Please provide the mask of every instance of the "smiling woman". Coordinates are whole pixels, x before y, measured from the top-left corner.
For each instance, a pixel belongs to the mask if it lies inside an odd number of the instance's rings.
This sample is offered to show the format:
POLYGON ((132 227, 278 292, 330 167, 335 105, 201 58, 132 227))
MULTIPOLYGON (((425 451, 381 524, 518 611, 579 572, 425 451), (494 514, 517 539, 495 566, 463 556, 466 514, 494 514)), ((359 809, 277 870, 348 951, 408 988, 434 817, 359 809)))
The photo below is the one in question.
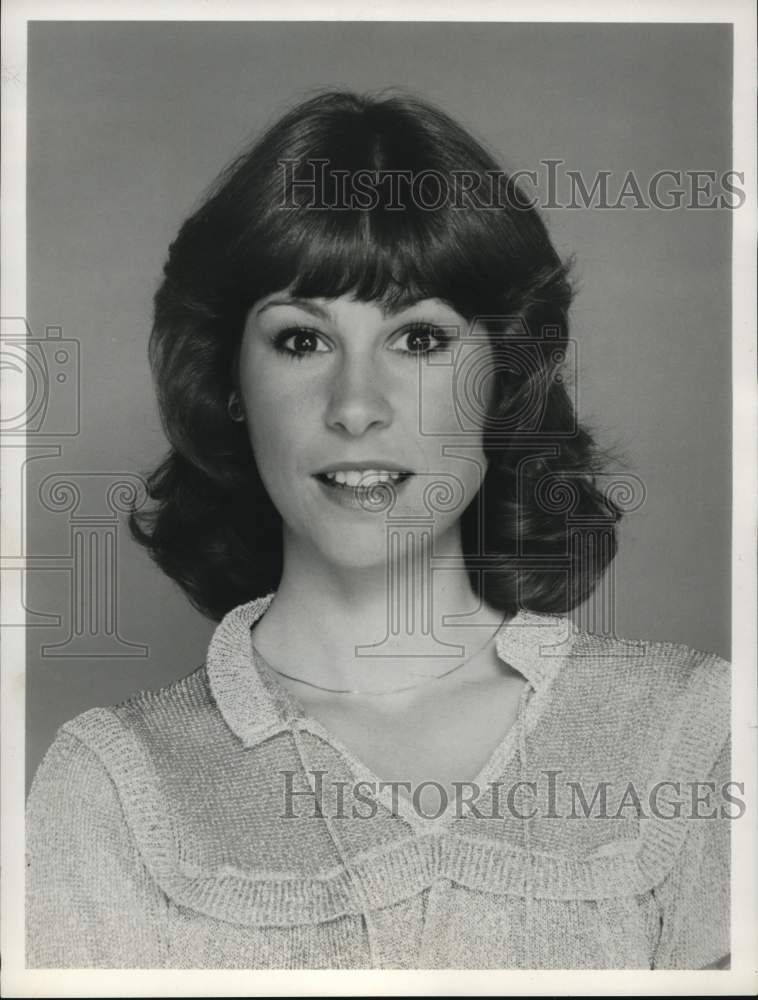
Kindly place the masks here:
MULTIPOLYGON (((256 464, 267 493, 282 517, 290 566, 303 545, 317 550, 328 567, 382 565, 386 557, 387 495, 377 484, 391 488, 393 517, 423 509, 423 493, 434 479, 455 481, 458 502, 436 512, 431 524, 436 556, 460 557, 459 516, 479 492, 486 461, 480 435, 469 440, 465 459, 443 456, 439 436, 425 434, 419 424, 419 373, 424 374, 424 406, 426 419, 450 418, 454 368, 419 364, 452 344, 452 331, 466 328, 467 320, 441 301, 427 299, 389 313, 378 305, 343 296, 333 300, 293 301, 277 295, 268 297, 250 313, 243 334, 238 367, 239 392, 256 464), (324 507, 323 497, 339 507, 339 512, 324 507), (345 530, 351 531, 351 547, 345 548, 345 530), (282 397, 289 401, 285 412, 276 402, 282 397), (345 510, 353 510, 357 517, 346 521, 345 510)), ((492 368, 491 351, 484 361, 492 368)))
POLYGON ((711 652, 575 630, 566 614, 594 593, 614 555, 622 501, 603 481, 604 458, 577 417, 567 376, 571 285, 539 216, 483 146, 444 113, 411 97, 327 92, 295 107, 227 170, 172 244, 156 303, 150 350, 170 452, 150 479, 151 510, 132 514, 132 532, 199 609, 219 621, 204 665, 169 687, 80 715, 62 728, 36 776, 29 802, 28 962, 30 966, 309 968, 698 968, 725 961, 729 948, 729 819, 739 805, 729 784, 729 666, 711 652), (462 197, 461 178, 485 177, 497 196, 489 203, 462 197))

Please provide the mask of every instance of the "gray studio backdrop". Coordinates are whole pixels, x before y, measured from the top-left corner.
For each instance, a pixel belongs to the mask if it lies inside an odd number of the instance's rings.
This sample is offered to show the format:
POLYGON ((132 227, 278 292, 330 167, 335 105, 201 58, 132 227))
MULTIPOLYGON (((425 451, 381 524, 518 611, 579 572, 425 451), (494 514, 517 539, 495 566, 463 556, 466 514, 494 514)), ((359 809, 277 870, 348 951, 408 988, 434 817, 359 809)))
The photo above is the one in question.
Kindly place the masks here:
MULTIPOLYGON (((345 86, 361 90, 397 85, 432 99, 487 141, 510 169, 537 169, 545 159, 563 160, 559 171, 580 170, 588 182, 601 171, 611 171, 616 189, 630 169, 645 182, 661 169, 723 172, 731 167, 731 29, 720 25, 607 25, 468 23, 36 23, 30 27, 28 143, 28 322, 36 341, 36 364, 49 380, 47 407, 30 417, 27 493, 28 610, 27 771, 29 780, 60 723, 89 707, 117 702, 140 688, 162 686, 201 664, 213 628, 128 537, 122 511, 136 483, 165 450, 146 358, 153 292, 177 227, 222 166, 281 111, 319 86, 345 86)), ((730 657, 730 210, 632 208, 633 198, 618 210, 547 208, 544 213, 560 252, 576 254, 579 287, 572 327, 580 348, 580 414, 606 443, 623 447, 646 491, 645 502, 625 522, 614 570, 617 630, 620 635, 677 641, 730 657)))

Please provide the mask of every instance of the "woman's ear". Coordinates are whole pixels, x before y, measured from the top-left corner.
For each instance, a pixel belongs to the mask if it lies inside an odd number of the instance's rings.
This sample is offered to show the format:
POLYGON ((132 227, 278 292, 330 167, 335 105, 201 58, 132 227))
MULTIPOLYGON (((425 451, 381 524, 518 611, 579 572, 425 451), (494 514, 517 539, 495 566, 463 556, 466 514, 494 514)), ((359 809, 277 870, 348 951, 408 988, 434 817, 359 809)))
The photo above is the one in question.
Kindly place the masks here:
POLYGON ((230 394, 227 407, 228 414, 230 419, 235 422, 243 422, 245 417, 240 400, 239 395, 236 390, 230 394))

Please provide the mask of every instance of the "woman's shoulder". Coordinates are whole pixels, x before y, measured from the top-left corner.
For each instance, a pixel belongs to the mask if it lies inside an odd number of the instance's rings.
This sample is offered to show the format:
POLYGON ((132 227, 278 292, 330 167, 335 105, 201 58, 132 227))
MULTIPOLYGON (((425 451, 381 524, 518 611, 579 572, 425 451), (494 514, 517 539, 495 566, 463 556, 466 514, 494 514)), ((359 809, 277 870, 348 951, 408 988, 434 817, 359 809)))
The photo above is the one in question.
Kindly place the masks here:
POLYGON ((731 663, 717 653, 681 642, 633 636, 613 628, 595 631, 566 616, 522 611, 513 622, 519 626, 499 639, 498 646, 502 658, 520 668, 537 687, 557 682, 563 696, 574 694, 578 701, 590 698, 592 691, 602 692, 608 711, 615 703, 620 711, 632 707, 641 712, 646 706, 652 711, 659 702, 667 704, 694 689, 728 698, 731 676, 731 663))
POLYGON ((613 700, 626 707, 633 701, 652 710, 660 703, 669 704, 689 694, 704 699, 715 698, 714 708, 728 700, 731 681, 731 663, 716 653, 681 642, 600 634, 580 629, 574 636, 569 659, 571 681, 575 686, 596 685, 606 690, 613 700))
POLYGON ((194 766, 210 745, 223 743, 231 738, 215 705, 204 664, 188 674, 160 688, 142 689, 121 702, 90 708, 60 725, 40 767, 54 768, 60 773, 69 772, 75 777, 86 758, 98 763, 100 771, 119 785, 131 785, 146 777, 145 771, 156 773, 168 762, 180 772, 194 766))
POLYGON ((596 756, 598 762, 622 758, 626 767, 635 759, 641 773, 670 769, 706 775, 723 751, 730 734, 731 700, 731 663, 716 653, 678 642, 602 635, 580 629, 574 636, 569 656, 558 674, 551 704, 556 707, 556 727, 565 730, 579 757, 596 756))
POLYGON ((122 700, 96 706, 82 712, 62 724, 61 731, 83 735, 89 731, 97 728, 97 723, 109 717, 117 719, 126 730, 148 730, 160 721, 160 729, 174 722, 181 724, 190 718, 205 714, 212 703, 204 663, 183 676, 160 687, 141 688, 122 700))

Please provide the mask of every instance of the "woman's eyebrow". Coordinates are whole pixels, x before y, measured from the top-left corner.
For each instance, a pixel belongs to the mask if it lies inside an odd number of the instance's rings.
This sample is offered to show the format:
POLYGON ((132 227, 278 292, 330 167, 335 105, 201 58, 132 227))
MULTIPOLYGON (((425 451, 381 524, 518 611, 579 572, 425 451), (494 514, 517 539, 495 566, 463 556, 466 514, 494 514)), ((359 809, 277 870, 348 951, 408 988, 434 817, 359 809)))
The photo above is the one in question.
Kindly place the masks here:
POLYGON ((411 301, 407 301, 393 307, 386 307, 386 315, 391 319, 402 319, 406 313, 423 313, 430 310, 434 312, 438 321, 447 325, 459 324, 463 319, 454 309, 442 300, 425 298, 421 298, 411 301))
POLYGON ((330 315, 327 309, 308 299, 293 297, 281 297, 270 300, 262 305, 255 311, 255 315, 258 316, 271 307, 278 306, 295 306, 317 317, 325 320, 329 319, 330 315))

